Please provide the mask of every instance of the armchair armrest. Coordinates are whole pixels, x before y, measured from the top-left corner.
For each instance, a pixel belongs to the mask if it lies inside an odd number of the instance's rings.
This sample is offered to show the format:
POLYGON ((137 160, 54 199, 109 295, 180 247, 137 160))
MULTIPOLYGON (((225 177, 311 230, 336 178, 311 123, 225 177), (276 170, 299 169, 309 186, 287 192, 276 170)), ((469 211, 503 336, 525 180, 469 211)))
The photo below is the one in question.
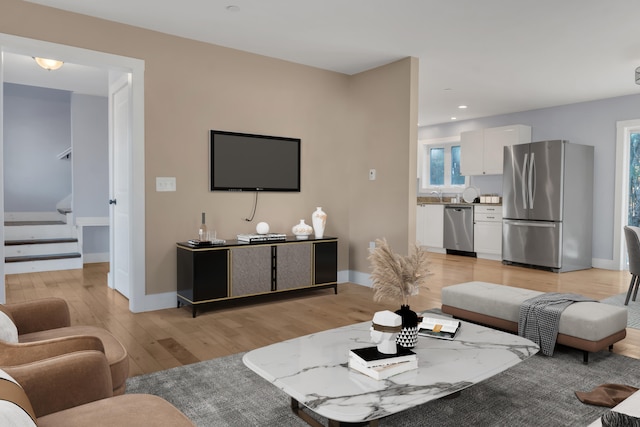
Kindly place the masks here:
POLYGON ((26 343, 8 343, 0 340, 0 366, 12 366, 19 365, 78 351, 91 350, 95 350, 104 353, 104 346, 100 338, 93 336, 84 336, 78 335, 51 339, 26 343))
POLYGON ((66 300, 59 298, 44 298, 42 299, 21 303, 7 304, 4 305, 5 310, 9 312, 18 330, 18 335, 46 330, 70 326, 70 313, 66 300))
POLYGON ((97 351, 81 351, 18 366, 7 367, 3 369, 10 375, 22 386, 30 401, 37 417, 39 417, 101 399, 112 397, 112 386, 110 370, 105 355, 97 351))

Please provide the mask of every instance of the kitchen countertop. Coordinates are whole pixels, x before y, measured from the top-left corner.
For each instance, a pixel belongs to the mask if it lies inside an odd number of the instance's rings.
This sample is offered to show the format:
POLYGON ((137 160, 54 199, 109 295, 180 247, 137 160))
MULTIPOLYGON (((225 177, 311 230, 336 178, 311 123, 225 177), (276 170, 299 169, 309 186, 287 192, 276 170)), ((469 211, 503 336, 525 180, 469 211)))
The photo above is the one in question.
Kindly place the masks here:
POLYGON ((444 205, 452 205, 467 206, 471 205, 478 206, 501 206, 501 203, 476 203, 456 202, 452 202, 450 197, 444 197, 442 201, 437 197, 417 197, 417 205, 425 205, 429 204, 444 205))

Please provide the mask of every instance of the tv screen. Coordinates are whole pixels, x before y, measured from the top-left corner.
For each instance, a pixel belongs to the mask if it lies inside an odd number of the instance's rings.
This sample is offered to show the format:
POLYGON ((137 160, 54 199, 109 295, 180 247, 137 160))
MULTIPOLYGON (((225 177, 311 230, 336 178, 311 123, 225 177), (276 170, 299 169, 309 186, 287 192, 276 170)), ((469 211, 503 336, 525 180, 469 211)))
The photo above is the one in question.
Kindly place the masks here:
POLYGON ((210 191, 279 191, 300 192, 300 139, 210 130, 210 191))

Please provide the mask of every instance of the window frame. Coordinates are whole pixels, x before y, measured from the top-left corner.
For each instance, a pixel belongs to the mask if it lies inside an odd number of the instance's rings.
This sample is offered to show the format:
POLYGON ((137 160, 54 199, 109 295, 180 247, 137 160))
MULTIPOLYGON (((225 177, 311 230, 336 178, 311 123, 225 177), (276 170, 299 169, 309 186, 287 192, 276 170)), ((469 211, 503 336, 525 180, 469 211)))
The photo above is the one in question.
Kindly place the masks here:
POLYGON ((451 184, 451 148, 459 145, 462 152, 461 136, 452 136, 443 138, 431 139, 419 141, 418 165, 419 175, 419 188, 420 192, 428 192, 432 191, 447 192, 459 192, 468 186, 469 177, 464 175, 464 184, 454 185, 451 184), (444 148, 444 185, 430 185, 430 173, 429 150, 432 148, 444 148))

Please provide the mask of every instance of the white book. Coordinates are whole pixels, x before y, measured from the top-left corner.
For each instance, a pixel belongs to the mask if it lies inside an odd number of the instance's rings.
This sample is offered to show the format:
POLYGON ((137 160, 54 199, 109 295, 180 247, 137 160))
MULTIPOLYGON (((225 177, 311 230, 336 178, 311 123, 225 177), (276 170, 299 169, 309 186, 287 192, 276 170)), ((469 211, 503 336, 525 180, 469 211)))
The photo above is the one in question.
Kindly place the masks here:
POLYGON ((362 366, 369 367, 379 366, 414 360, 417 360, 417 355, 412 351, 403 347, 397 346, 397 354, 384 354, 379 352, 376 346, 357 349, 353 349, 349 351, 349 357, 360 363, 362 366))
POLYGON ((366 367, 350 356, 348 366, 352 369, 362 373, 377 380, 380 380, 388 378, 392 376, 418 368, 418 364, 417 360, 412 360, 403 362, 372 367, 366 367))

